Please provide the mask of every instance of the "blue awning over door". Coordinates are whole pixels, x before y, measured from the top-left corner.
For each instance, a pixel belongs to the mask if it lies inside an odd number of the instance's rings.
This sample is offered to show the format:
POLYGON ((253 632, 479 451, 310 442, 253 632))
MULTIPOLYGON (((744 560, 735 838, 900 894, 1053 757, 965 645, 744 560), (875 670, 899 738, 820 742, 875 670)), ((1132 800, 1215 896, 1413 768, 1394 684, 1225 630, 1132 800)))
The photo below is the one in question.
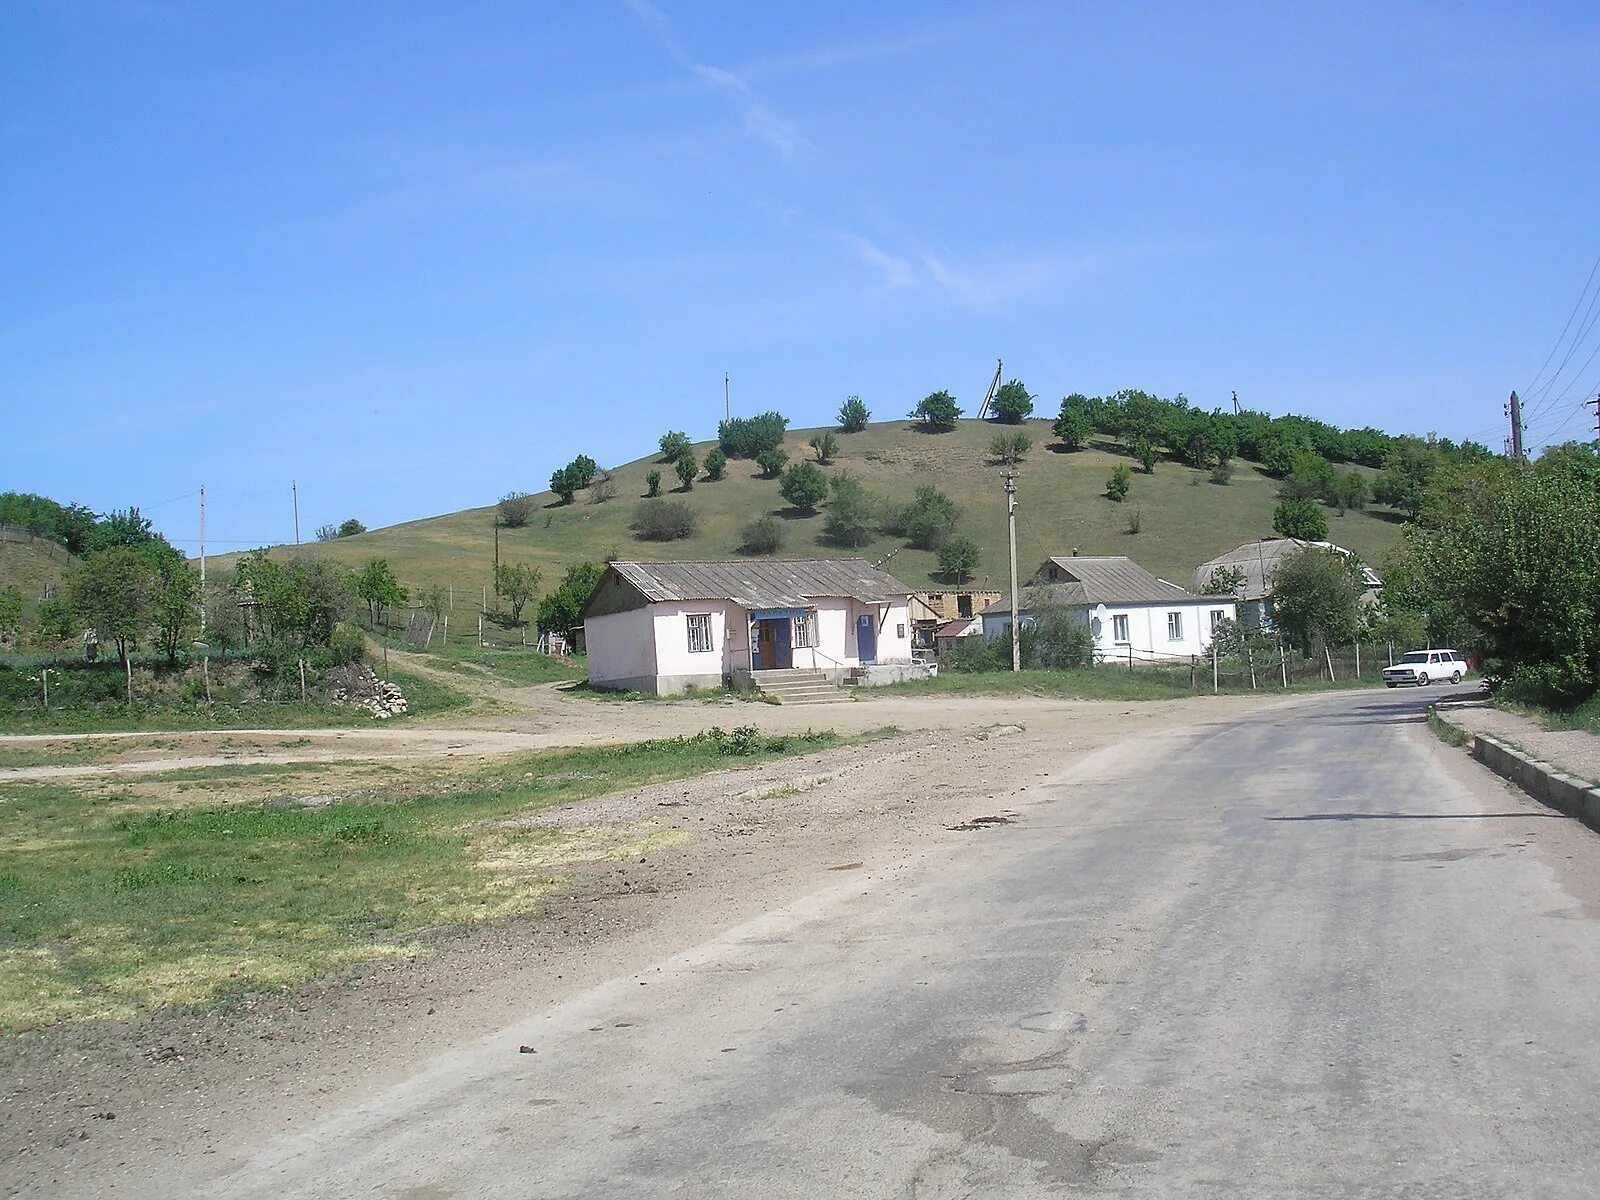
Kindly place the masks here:
POLYGON ((798 608, 778 608, 776 609, 757 609, 751 610, 751 619, 758 620, 802 619, 807 616, 810 610, 798 608))

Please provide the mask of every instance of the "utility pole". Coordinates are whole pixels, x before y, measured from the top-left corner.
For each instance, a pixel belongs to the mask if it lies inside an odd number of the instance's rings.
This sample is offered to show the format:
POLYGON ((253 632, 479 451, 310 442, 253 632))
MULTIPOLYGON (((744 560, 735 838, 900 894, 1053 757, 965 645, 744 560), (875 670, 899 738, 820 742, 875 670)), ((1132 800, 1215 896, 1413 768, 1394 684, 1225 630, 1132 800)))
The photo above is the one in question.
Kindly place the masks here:
POLYGON ((1594 399, 1584 402, 1584 407, 1591 407, 1595 409, 1596 419, 1596 441, 1600 444, 1600 394, 1594 399))
POLYGON ((200 488, 199 531, 200 585, 199 637, 202 642, 205 637, 206 613, 206 552, 205 535, 206 513, 206 489, 203 483, 200 488))
POLYGON ((725 420, 731 420, 730 383, 730 376, 725 372, 724 383, 725 413, 725 420))
POLYGON ((1005 478, 1005 489, 1007 500, 1008 532, 1010 559, 1010 574, 1012 670, 1019 673, 1021 664, 1020 647, 1018 580, 1016 545, 1016 489, 1014 472, 1008 471, 1005 478))
POLYGON ((1236 390, 1232 391, 1232 401, 1233 411, 1235 415, 1239 415, 1241 410, 1241 409, 1236 390))
POLYGON ((499 586, 499 578, 498 573, 500 561, 498 530, 499 530, 498 514, 496 514, 494 521, 494 558, 493 562, 494 570, 494 576, 497 593, 499 586))
POLYGON ((298 515, 298 507, 297 484, 293 479, 291 483, 293 501, 295 542, 297 546, 300 544, 300 535, 298 515))
POLYGON ((1510 420, 1512 455, 1514 461, 1520 462, 1524 460, 1523 436, 1523 428, 1520 399, 1516 391, 1512 391, 1505 410, 1510 420))

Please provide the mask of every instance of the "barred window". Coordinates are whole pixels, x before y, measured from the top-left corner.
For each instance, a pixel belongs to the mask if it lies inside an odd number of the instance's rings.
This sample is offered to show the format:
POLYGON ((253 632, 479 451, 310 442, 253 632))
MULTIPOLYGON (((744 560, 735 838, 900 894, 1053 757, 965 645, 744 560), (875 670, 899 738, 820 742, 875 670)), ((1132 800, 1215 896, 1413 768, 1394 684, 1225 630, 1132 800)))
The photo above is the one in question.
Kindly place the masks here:
POLYGON ((714 648, 710 614, 688 614, 687 618, 688 650, 692 653, 702 653, 711 652, 714 648))
POLYGON ((808 648, 816 646, 816 615, 814 611, 809 611, 804 614, 793 619, 794 632, 793 643, 794 648, 808 648))

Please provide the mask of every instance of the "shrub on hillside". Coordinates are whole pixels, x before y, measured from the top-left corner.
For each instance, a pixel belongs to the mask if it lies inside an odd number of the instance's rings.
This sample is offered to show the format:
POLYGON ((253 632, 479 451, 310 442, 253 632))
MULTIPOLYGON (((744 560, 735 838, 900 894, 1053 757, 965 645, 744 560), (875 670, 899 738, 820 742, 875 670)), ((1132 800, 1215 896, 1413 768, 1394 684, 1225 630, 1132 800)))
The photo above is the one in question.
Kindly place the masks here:
POLYGON ((674 462, 681 454, 690 449, 691 443, 687 435, 680 431, 670 431, 660 436, 659 444, 662 462, 674 462))
POLYGON ((841 471, 829 480, 830 496, 824 524, 824 533, 834 544, 848 548, 857 548, 870 542, 878 508, 878 499, 849 473, 841 471))
POLYGON ((1107 482, 1105 495, 1114 502, 1121 502, 1126 498, 1131 487, 1131 472, 1127 464, 1117 464, 1107 482))
POLYGON ((782 472, 788 460, 787 452, 775 447, 761 451, 756 457, 756 461, 760 469, 763 478, 775 478, 782 472))
POLYGON ((989 444, 989 454, 994 461, 1010 466, 1017 464, 1031 450, 1032 442, 1028 435, 1020 432, 996 435, 989 444))
POLYGON ((893 515, 894 526, 886 526, 886 531, 905 537, 910 543, 920 549, 937 550, 955 528, 960 510, 951 497, 930 485, 922 485, 916 488, 912 500, 893 515))
POLYGON ((1064 398, 1061 403, 1061 410, 1052 428, 1054 434, 1068 451, 1080 450, 1085 447, 1094 428, 1087 409, 1087 398, 1075 394, 1064 398))
POLYGON ((765 451, 776 449, 781 443, 787 428, 787 418, 774 411, 747 418, 730 418, 718 424, 719 443, 726 454, 732 457, 755 459, 765 451))
POLYGON ((842 431, 848 433, 856 433, 865 429, 870 420, 870 411, 858 396, 851 395, 841 406, 837 414, 837 419, 842 431))
POLYGON ((813 513, 826 496, 828 491, 827 477, 816 464, 809 462, 801 462, 790 465, 784 472, 780 484, 780 494, 795 508, 808 513, 813 513))
POLYGON ((993 416, 996 421, 1006 424, 1019 424, 1033 413, 1034 399, 1020 380, 1012 379, 999 388, 991 405, 993 416))
POLYGON ((692 451, 686 450, 674 461, 674 469, 680 481, 681 489, 685 491, 691 490, 699 470, 698 464, 692 451))
POLYGON ((837 452, 838 444, 838 437, 832 431, 825 431, 814 436, 809 440, 809 444, 815 454, 817 461, 822 464, 830 464, 837 452))
POLYGON ((714 482, 723 480, 726 476, 727 456, 720 446, 715 446, 707 453, 704 464, 707 479, 714 482))
POLYGON ((775 554, 783 547, 786 537, 786 532, 782 522, 770 515, 765 515, 744 526, 741 532, 741 551, 747 555, 762 556, 775 554))
POLYGON ((647 496, 652 498, 660 495, 662 472, 658 469, 651 468, 647 473, 646 478, 647 496))
POLYGON ((645 541, 664 542, 686 539, 694 535, 698 527, 697 515, 687 502, 681 500, 656 499, 641 501, 636 508, 631 524, 635 537, 645 541))
POLYGON ((533 496, 524 492, 512 491, 504 495, 498 502, 497 511, 500 525, 505 528, 512 529, 524 527, 532 517, 536 507, 536 502, 533 496))
POLYGON ((954 429, 962 411, 953 395, 944 389, 924 397, 909 415, 910 419, 920 422, 928 431, 943 432, 954 429))
POLYGON ((968 536, 948 538, 938 549, 938 557, 941 573, 947 578, 958 582, 969 578, 975 574, 981 562, 981 550, 975 540, 968 536))
POLYGON ((1273 529, 1283 536, 1310 541, 1322 541, 1327 539, 1328 531, 1326 517, 1321 507, 1314 501, 1307 499, 1287 499, 1277 504, 1273 514, 1273 529))

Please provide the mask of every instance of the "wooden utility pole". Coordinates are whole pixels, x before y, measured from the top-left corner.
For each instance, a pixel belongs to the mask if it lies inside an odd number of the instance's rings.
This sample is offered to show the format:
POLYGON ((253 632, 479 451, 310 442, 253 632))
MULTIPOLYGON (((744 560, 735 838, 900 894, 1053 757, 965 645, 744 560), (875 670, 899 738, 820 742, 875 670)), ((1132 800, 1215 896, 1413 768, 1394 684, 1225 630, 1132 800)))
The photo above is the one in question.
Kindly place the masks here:
POLYGON ((1520 399, 1516 391, 1512 391, 1505 411, 1510 418, 1511 442, 1511 451, 1513 459, 1518 462, 1524 461, 1523 434, 1523 426, 1520 399))
POLYGON ((199 533, 200 584, 199 637, 204 642, 206 628, 206 540, 205 536, 206 514, 206 489, 203 483, 200 488, 199 533))
POLYGON ((499 530, 498 513, 494 520, 494 550, 493 577, 497 598, 500 590, 499 568, 500 560, 498 530, 499 530))
POLYGON ((298 505, 297 482, 292 479, 291 483, 294 517, 294 527, 295 543, 298 547, 300 543, 300 532, 298 516, 298 505))
POLYGON ((1008 471, 1005 478, 1005 491, 1007 499, 1011 612, 1010 624, 1013 672, 1019 672, 1021 667, 1017 555, 1016 548, 1016 489, 1014 472, 1008 471))

